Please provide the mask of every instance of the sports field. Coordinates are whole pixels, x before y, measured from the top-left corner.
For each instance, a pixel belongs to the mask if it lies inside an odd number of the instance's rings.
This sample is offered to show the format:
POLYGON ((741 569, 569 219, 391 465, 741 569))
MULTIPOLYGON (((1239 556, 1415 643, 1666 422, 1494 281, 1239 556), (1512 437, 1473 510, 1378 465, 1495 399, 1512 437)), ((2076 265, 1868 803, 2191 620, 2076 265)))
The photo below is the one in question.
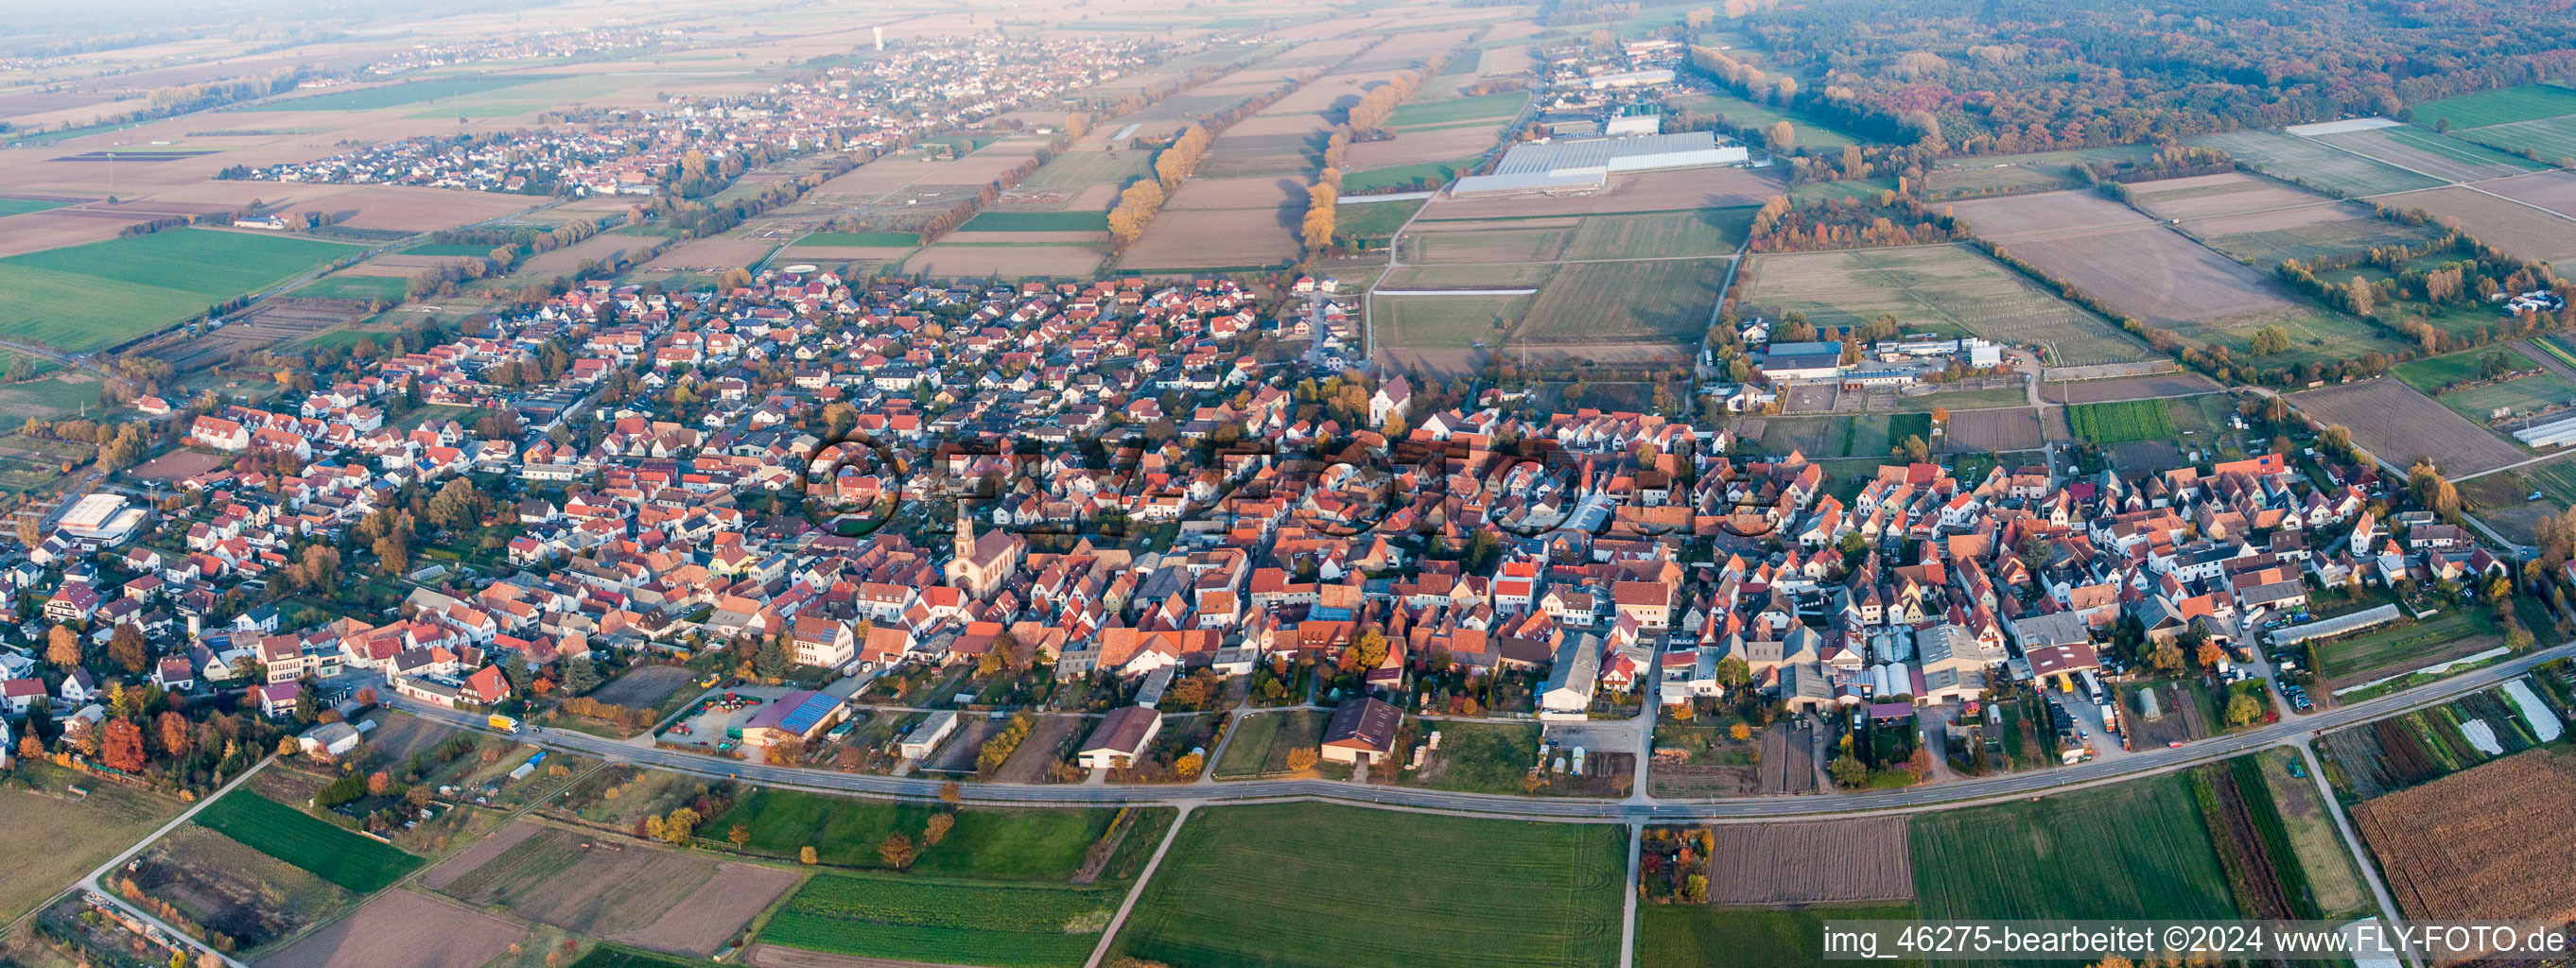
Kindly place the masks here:
POLYGON ((1317 803, 1205 808, 1190 817, 1114 943, 1112 954, 1201 968, 1308 965, 1350 968, 1605 968, 1618 962, 1627 841, 1624 829, 1611 825, 1537 823, 1384 812, 1317 803), (1351 835, 1363 837, 1366 849, 1317 849, 1351 835))
POLYGON ((778 909, 761 933, 761 942, 826 953, 912 962, 983 965, 998 968, 1071 968, 1084 964, 1120 898, 1118 890, 1044 886, 1005 886, 909 877, 826 875, 811 879, 778 909))
POLYGON ((2185 143, 2220 148, 2239 160, 2255 165, 2266 175, 2342 196, 2353 197, 2412 190, 2447 184, 2444 180, 2344 151, 2318 141, 2272 130, 2246 130, 2188 138, 2185 143))
POLYGON ((357 893, 371 893, 393 884, 422 863, 422 859, 245 790, 229 793, 196 814, 193 822, 357 893))
POLYGON ((2149 346, 2083 309, 2037 289, 2018 274, 1965 246, 1921 246, 1902 248, 1753 256, 1743 275, 1745 312, 1776 317, 1795 310, 1819 327, 1854 327, 1891 312, 1908 331, 1978 336, 2005 344, 2049 346, 2060 366, 2139 361, 2157 357, 2149 346))
POLYGON ((22 337, 70 352, 86 352, 116 345, 167 327, 207 309, 210 305, 268 287, 328 261, 360 251, 356 246, 295 237, 190 228, 0 258, 0 291, 11 295, 0 303, 0 335, 22 337))
POLYGON ((449 77, 395 84, 373 88, 333 92, 310 97, 282 100, 259 106, 263 110, 306 111, 366 111, 436 100, 466 97, 513 86, 560 79, 566 75, 490 75, 449 77))
POLYGON ((2234 918, 2231 892, 2184 778, 2169 775, 2032 800, 1914 815, 1909 832, 1921 916, 1929 920, 2004 919, 2234 918))
POLYGON ((1107 212, 1066 211, 1062 212, 1028 211, 987 211, 974 216, 957 229, 961 232, 1067 232, 1108 231, 1107 212))
POLYGON ((2447 119, 2450 129, 2470 128, 2567 115, 2576 115, 2576 90, 2554 85, 2532 84, 2436 100, 2413 106, 2412 123, 2430 128, 2447 119))

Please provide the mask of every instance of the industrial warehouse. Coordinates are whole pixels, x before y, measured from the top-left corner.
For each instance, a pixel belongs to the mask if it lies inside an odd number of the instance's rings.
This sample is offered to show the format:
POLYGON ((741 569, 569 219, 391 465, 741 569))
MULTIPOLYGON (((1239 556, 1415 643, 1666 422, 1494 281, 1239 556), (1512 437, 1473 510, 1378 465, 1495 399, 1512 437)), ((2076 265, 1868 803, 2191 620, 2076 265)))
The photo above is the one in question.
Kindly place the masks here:
POLYGON ((1606 186, 1608 175, 1641 172, 1744 164, 1750 159, 1747 149, 1739 145, 1721 145, 1709 131, 1684 133, 1590 138, 1530 143, 1509 148, 1492 174, 1461 177, 1449 191, 1456 198, 1496 197, 1529 194, 1594 191, 1606 186))

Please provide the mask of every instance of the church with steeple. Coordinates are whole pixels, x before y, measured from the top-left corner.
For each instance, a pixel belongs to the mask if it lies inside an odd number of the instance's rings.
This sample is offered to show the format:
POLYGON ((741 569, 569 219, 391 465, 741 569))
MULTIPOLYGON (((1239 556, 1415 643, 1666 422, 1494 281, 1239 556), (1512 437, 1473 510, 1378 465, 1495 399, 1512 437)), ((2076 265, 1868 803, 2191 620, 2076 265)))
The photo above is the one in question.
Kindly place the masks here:
POLYGON ((1026 552, 1026 541, 1015 533, 997 530, 978 535, 965 502, 960 501, 956 509, 954 555, 947 567, 946 576, 949 585, 961 589, 970 599, 987 599, 1000 590, 1022 561, 1026 552))

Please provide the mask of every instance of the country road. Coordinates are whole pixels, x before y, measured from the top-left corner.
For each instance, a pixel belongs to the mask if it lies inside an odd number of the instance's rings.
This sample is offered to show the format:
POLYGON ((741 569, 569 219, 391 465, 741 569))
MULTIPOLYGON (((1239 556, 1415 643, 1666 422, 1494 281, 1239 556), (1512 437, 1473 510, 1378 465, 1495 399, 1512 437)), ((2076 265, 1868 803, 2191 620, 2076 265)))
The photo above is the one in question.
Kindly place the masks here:
MULTIPOLYGON (((1823 793, 1791 797, 1681 801, 1635 796, 1623 801, 1462 793, 1326 780, 1258 780, 1218 783, 1133 786, 969 783, 962 790, 966 800, 979 803, 1043 806, 1107 806, 1324 799, 1366 806, 1578 822, 1665 823, 1757 820, 1857 813, 1902 812, 2053 793, 2185 768, 2272 746, 2296 743, 2311 733, 2353 725, 2493 687, 2549 660, 2576 655, 2576 641, 2374 700, 2176 747, 2153 749, 2120 759, 1896 790, 1823 793)), ((937 796, 942 780, 881 776, 733 761, 675 750, 639 747, 582 733, 539 728, 522 735, 524 740, 570 751, 690 774, 823 792, 929 799, 937 796)), ((461 728, 490 731, 482 717, 406 703, 403 710, 461 728)))

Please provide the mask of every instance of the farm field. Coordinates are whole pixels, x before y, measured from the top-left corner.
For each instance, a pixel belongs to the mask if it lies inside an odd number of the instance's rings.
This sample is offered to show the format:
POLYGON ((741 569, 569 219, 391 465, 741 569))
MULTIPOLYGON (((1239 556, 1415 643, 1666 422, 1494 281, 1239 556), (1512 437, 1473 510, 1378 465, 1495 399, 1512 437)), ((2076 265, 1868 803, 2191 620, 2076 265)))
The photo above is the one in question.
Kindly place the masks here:
POLYGON ((2352 637, 2316 645, 2320 671, 2333 685, 2342 686, 2427 665, 2445 658, 2477 652, 2501 644, 2501 630, 2493 617, 2480 607, 2452 608, 2430 619, 2382 627, 2352 637))
POLYGON ((2095 315, 2035 288, 2018 274, 1966 246, 1924 246, 1904 248, 1753 256, 1740 279, 1748 311, 1776 316, 1798 311, 1819 327, 1851 327, 1892 312, 1907 329, 1973 335, 2012 345, 2047 345, 2063 366, 2136 361, 2157 357, 2148 346, 2095 315))
POLYGON ((2321 913, 2310 896, 2304 870, 2291 850, 2286 830, 2254 756, 2244 756, 2192 768, 2184 773, 2241 915, 2266 918, 2319 917, 2321 913))
POLYGON ((274 101, 259 106, 259 110, 328 112, 369 111, 435 100, 459 99, 514 86, 563 79, 567 75, 503 75, 494 74, 444 77, 274 101))
POLYGON ((874 231, 870 232, 819 232, 806 234, 795 241, 794 247, 890 248, 896 247, 909 248, 919 245, 920 239, 918 233, 904 232, 874 231))
POLYGON ((178 802, 113 784, 87 783, 91 793, 77 799, 64 788, 80 782, 77 775, 48 764, 25 764, 17 768, 16 777, 28 780, 35 788, 13 782, 0 790, 0 842, 21 845, 47 845, 45 850, 14 851, 11 863, 0 869, 0 920, 14 920, 143 837, 183 809, 178 802))
POLYGON ((2340 197, 2360 197, 2429 188, 2445 184, 2442 179, 2344 151, 2312 139, 2271 130, 2244 130, 2187 138, 2184 143, 2217 148, 2260 169, 2264 174, 2340 197))
POLYGON ((2224 918, 2235 916, 2226 881, 2183 777, 2161 776, 2027 801, 1914 815, 1909 830, 1919 907, 1929 920, 2039 918, 2224 918))
POLYGON ((2482 917, 2560 921, 2576 916, 2576 878, 2563 877, 2565 858, 2576 855, 2576 756, 2560 749, 2510 756, 2416 788, 2361 803, 2352 809, 2352 825, 2380 860, 2391 891, 2404 917, 2419 919, 2482 917))
POLYGON ((2221 388, 2204 376, 2186 371, 2151 376, 2052 382, 2042 384, 2041 393, 2044 400, 2060 403, 2092 403, 2158 397, 2176 397, 2216 392, 2221 388))
POLYGON ((578 832, 522 825, 462 853, 433 872, 438 890, 478 907, 500 907, 520 917, 573 931, 655 949, 708 956, 721 949, 748 921, 797 882, 796 873, 742 864, 725 864, 697 855, 637 845, 597 842, 578 832))
POLYGON ((2576 156, 2576 117, 2562 116, 2501 124, 2453 132, 2454 137, 2463 138, 2507 152, 2533 151, 2542 158, 2557 161, 2576 156))
POLYGON ((2521 370, 2533 369, 2539 365, 2514 345, 2481 347, 2468 351, 2410 361, 2391 367, 2388 373, 2409 385, 2428 394, 2438 394, 2443 388, 2455 383, 2479 378, 2482 374, 2483 358, 2501 353, 2510 369, 2521 370))
POLYGON ((1123 188, 1126 183, 1145 176, 1150 172, 1151 152, 1135 150, 1086 150, 1078 149, 1056 156, 1020 183, 1023 188, 1069 188, 1093 185, 1111 185, 1123 188))
POLYGON ((2297 393, 2289 397, 2293 404, 2322 423, 2348 427, 2355 442, 2373 454, 2402 465, 2410 465, 2419 457, 2439 457, 2441 470, 2454 477, 2505 466, 2525 459, 2524 451, 2396 379, 2376 379, 2297 393))
MULTIPOLYGON (((1768 968, 1826 963, 1822 948, 1823 926, 1826 921, 1888 920, 1913 921, 1918 915, 1914 903, 1823 905, 1782 908, 1668 904, 1640 905, 1636 963, 1643 968, 1768 968)), ((1871 963, 1903 966, 1924 964, 1910 959, 1895 959, 1871 963)))
POLYGON ((2525 412, 2548 406, 2565 404, 2576 397, 2576 388, 2555 374, 2543 373, 2439 395, 2435 399, 2473 421, 2485 421, 2498 411, 2525 412))
POLYGON ((1418 101, 1397 106, 1388 116, 1386 127, 1400 132, 1406 129, 1426 129, 1479 121, 1501 121, 1515 116, 1531 98, 1527 92, 1511 91, 1499 93, 1431 101, 1418 101))
POLYGON ((398 276, 365 276, 337 275, 320 279, 292 291, 289 295, 301 298, 315 298, 400 301, 408 291, 409 279, 398 276))
POLYGON ((1837 821, 1767 824, 1729 824, 1709 828, 1715 840, 1708 861, 1711 904, 1802 904, 1904 901, 1914 897, 1915 883, 1904 817, 1876 817, 1837 821))
POLYGON ((957 232, 1104 232, 1108 230, 1107 213, 1082 211, 1048 212, 1026 211, 1021 212, 987 211, 976 215, 958 227, 957 232))
POLYGON ((1724 260, 1671 260, 1665 261, 1567 264, 1543 287, 1517 340, 1580 352, 1570 348, 1646 344, 1661 347, 1695 346, 1708 321, 1725 265, 1724 260))
POLYGON ((2150 158, 2153 149, 2143 146, 2107 147, 1942 160, 1926 178, 1926 200, 1941 200, 2023 192, 2049 191, 2082 187, 2071 171, 2075 164, 2094 161, 2133 162, 2150 158))
POLYGON ((1337 237, 1361 239, 1384 239, 1390 237, 1421 209, 1423 202, 1419 200, 1391 202, 1341 202, 1335 208, 1335 230, 1337 237))
POLYGON ((2174 438, 2174 428, 2169 419, 2165 400, 2138 400, 2121 402, 2079 404, 2066 407, 2067 425, 2076 436, 2099 445, 2115 444, 2135 441, 2168 440, 2174 438))
POLYGON ((2504 756, 2562 739, 2566 734, 2565 714, 2576 712, 2564 680, 2547 669, 2500 687, 2327 734, 2316 746, 2338 793, 2362 801, 2413 787, 2504 756))
POLYGON ((1691 257, 1727 255, 1740 248, 1749 230, 1754 209, 1736 208, 1732 209, 1706 209, 1683 212, 1591 216, 1580 220, 1561 258, 1569 260, 1666 257, 1691 257))
POLYGON ((868 877, 832 874, 813 877, 783 904, 759 934, 761 943, 836 954, 914 962, 985 965, 997 968, 1074 968, 1085 962, 1121 896, 1116 890, 1045 886, 983 885, 923 878, 868 877))
POLYGON ((1082 245, 981 246, 977 245, 934 245, 917 252, 901 264, 901 271, 941 279, 984 278, 988 277, 1058 279, 1086 278, 1097 271, 1104 255, 1099 247, 1082 245))
POLYGON ((235 790, 198 813, 191 821, 358 893, 372 893, 392 884, 421 864, 421 859, 245 790, 235 790))
POLYGON ((389 891, 372 899, 349 916, 299 940, 260 962, 262 968, 477 968, 501 956, 529 932, 513 923, 408 891, 389 891))
POLYGON ((2565 115, 2576 114, 2576 91, 2554 85, 2530 84, 2436 100, 2412 106, 2414 123, 2429 128, 2445 120, 2452 129, 2472 128, 2565 115))
POLYGON ((2477 186, 2482 190, 2562 215, 2576 217, 2576 172, 2547 171, 2491 182, 2477 186))
POLYGON ((1615 826, 1534 823, 1371 811, 1316 803, 1204 808, 1192 814, 1113 945, 1112 954, 1207 968, 1309 964, 1364 968, 1605 968, 1617 962, 1627 836, 1615 826), (1356 825, 1370 830, 1368 851, 1315 850, 1315 842, 1356 825))
POLYGON ((2273 750, 2255 754, 2266 790, 2272 797, 2292 854, 2302 871, 2314 909, 2328 917, 2367 911, 2374 904, 2332 817, 2327 814, 2327 802, 2311 776, 2290 776, 2289 764, 2302 758, 2290 750, 2273 750))
POLYGON ((2485 243, 2522 258, 2553 261, 2576 257, 2576 221, 2471 188, 2454 187, 2394 196, 2380 201, 2403 210, 2421 208, 2437 219, 2455 219, 2465 231, 2485 243))
POLYGON ((167 327, 221 302, 286 280, 313 267, 359 251, 356 246, 291 237, 188 228, 0 258, 0 289, 13 295, 0 309, 0 334, 28 339, 73 353, 104 349, 167 327))
POLYGON ((37 212, 80 204, 74 201, 13 198, 0 198, 0 217, 37 212))
POLYGON ((1526 319, 1536 296, 1379 296, 1373 300, 1378 352, 1399 365, 1417 365, 1427 372, 1462 373, 1475 371, 1491 347, 1501 344, 1516 323, 1526 319))
POLYGON ((1344 192, 1357 195, 1404 190, 1423 190, 1436 189, 1469 170, 1480 160, 1481 155, 1444 161, 1419 162, 1350 172, 1344 177, 1344 192))
POLYGON ((2300 306, 2288 292, 2261 275, 2095 194, 2061 192, 1960 202, 1955 208, 1987 238, 2002 244, 2013 256, 2109 305, 2149 323, 2178 330, 2188 337, 2203 334, 2242 345, 2256 327, 2300 306))
MULTIPOLYGON (((1115 810, 1012 810, 976 808, 957 813, 954 828, 940 844, 923 849, 910 871, 916 875, 1012 880, 1062 881, 1076 870, 1089 846, 1107 830, 1115 810)), ((802 846, 815 846, 823 863, 837 866, 878 868, 877 845, 893 832, 918 833, 936 810, 930 805, 865 798, 847 798, 762 788, 741 798, 731 811, 709 821, 704 829, 722 832, 739 823, 750 830, 747 850, 755 855, 794 860, 802 846)))
POLYGON ((2543 168, 2540 164, 2454 137, 2449 137, 2416 127, 2392 127, 2317 136, 2323 141, 2357 153, 2440 178, 2461 182, 2507 177, 2543 168))

